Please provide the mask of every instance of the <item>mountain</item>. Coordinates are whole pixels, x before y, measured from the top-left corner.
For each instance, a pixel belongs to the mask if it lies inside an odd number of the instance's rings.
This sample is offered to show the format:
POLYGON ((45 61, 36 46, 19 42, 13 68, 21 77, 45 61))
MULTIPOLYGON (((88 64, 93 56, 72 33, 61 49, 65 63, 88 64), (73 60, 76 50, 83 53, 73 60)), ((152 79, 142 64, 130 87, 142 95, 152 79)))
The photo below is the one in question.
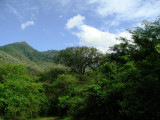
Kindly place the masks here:
POLYGON ((36 50, 30 46, 25 42, 19 42, 11 44, 10 44, 3 46, 0 47, 0 65, 7 64, 25 64, 23 65, 29 68, 36 69, 40 71, 43 71, 55 65, 53 57, 56 55, 58 55, 58 51, 54 50, 44 51, 45 52, 40 52, 36 50))

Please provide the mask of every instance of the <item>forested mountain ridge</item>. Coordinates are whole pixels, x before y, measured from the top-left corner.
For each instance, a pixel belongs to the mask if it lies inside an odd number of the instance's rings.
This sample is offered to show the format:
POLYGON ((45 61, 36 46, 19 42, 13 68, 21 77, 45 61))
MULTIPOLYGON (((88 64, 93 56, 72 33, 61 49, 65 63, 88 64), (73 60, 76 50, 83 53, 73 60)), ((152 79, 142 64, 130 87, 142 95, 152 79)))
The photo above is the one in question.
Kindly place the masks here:
POLYGON ((27 67, 36 69, 42 71, 50 66, 53 66, 54 64, 53 60, 53 56, 58 54, 58 51, 54 50, 44 51, 45 52, 40 52, 36 50, 30 46, 25 42, 24 41, 22 42, 18 42, 10 44, 3 46, 0 47, 0 65, 7 64, 23 64, 27 67))

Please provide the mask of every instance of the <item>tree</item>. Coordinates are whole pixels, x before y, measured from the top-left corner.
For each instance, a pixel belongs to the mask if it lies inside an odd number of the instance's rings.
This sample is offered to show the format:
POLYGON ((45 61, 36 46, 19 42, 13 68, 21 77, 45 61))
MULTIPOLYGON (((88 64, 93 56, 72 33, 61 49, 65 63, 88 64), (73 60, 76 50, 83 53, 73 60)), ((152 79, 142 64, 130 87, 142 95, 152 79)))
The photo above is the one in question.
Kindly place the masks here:
POLYGON ((160 45, 159 43, 156 47, 157 50, 160 54, 160 45))
POLYGON ((111 55, 111 59, 112 59, 118 63, 119 58, 126 61, 121 62, 121 66, 119 70, 118 77, 117 76, 118 81, 126 84, 126 89, 121 93, 123 97, 123 99, 118 102, 120 106, 121 109, 119 111, 123 117, 124 115, 126 119, 135 120, 141 119, 146 120, 155 120, 160 119, 160 107, 159 109, 160 104, 159 102, 160 98, 158 94, 159 94, 160 88, 160 73, 159 75, 160 67, 160 56, 159 52, 160 36, 160 18, 153 22, 144 21, 143 23, 143 27, 137 27, 129 31, 132 35, 132 40, 128 40, 123 38, 120 39, 124 42, 120 44, 113 47, 113 49, 115 53, 111 55))
POLYGON ((1 67, 0 68, 0 117, 1 115, 4 119, 15 120, 24 120, 37 116, 41 111, 42 110, 44 114, 45 108, 46 110, 47 101, 42 83, 36 83, 30 76, 26 75, 28 70, 21 65, 6 65, 1 67))
POLYGON ((98 64, 100 59, 103 55, 100 51, 95 48, 91 47, 93 48, 85 47, 71 47, 69 48, 68 48, 64 50, 60 51, 60 52, 57 58, 58 58, 57 61, 62 64, 67 65, 65 66, 71 67, 71 70, 76 73, 84 74, 86 71, 87 66, 89 68, 96 67, 98 64))

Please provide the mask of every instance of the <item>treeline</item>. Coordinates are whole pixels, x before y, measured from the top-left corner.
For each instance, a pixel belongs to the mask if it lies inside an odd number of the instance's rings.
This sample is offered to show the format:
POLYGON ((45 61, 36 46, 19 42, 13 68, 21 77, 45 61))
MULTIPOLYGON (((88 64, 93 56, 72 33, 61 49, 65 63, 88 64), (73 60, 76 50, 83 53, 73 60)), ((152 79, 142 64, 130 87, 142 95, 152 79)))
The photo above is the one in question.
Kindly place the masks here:
POLYGON ((96 49, 95 48, 81 47, 73 47, 63 50, 54 58, 55 62, 66 65, 66 67, 58 67, 50 69, 50 70, 36 75, 29 72, 21 65, 8 65, 0 67, 0 115, 3 119, 10 120, 21 120, 30 119, 39 116, 59 116, 59 119, 72 120, 160 120, 160 94, 159 96, 160 88, 160 18, 152 22, 143 21, 143 27, 136 27, 129 31, 132 35, 132 39, 120 38, 122 42, 110 48, 114 52, 105 55, 96 49))

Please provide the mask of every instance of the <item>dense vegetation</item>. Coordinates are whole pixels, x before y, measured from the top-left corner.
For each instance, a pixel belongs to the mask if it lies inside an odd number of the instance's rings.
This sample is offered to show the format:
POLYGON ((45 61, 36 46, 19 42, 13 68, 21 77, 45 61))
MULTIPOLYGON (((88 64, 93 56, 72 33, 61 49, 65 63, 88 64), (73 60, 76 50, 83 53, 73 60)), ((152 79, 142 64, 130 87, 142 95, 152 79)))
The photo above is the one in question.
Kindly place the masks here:
MULTIPOLYGON (((160 90, 160 18, 159 18, 153 22, 143 21, 143 27, 137 27, 128 31, 133 35, 131 40, 124 38, 119 38, 122 42, 110 48, 113 52, 110 54, 103 55, 101 52, 94 48, 84 47, 73 47, 60 51, 56 56, 50 56, 58 63, 64 64, 66 66, 59 66, 53 67, 48 71, 42 72, 35 75, 31 71, 27 73, 27 69, 21 65, 5 65, 0 67, 0 115, 3 119, 10 120, 21 120, 30 119, 38 116, 59 116, 59 120, 65 119, 66 120, 156 120, 160 119, 160 98, 159 94, 160 90)), ((6 55, 9 59, 13 53, 10 53, 10 55, 6 55)), ((32 57, 29 59, 37 60, 36 58, 32 57)), ((4 48, 2 53, 4 55, 4 48)))
POLYGON ((43 52, 40 52, 36 50, 31 47, 25 42, 18 42, 16 43, 15 43, 0 47, 0 65, 9 64, 23 64, 25 67, 39 71, 44 71, 49 69, 51 65, 52 66, 55 66, 55 64, 53 64, 53 57, 58 54, 58 51, 54 50, 47 51, 43 52))

